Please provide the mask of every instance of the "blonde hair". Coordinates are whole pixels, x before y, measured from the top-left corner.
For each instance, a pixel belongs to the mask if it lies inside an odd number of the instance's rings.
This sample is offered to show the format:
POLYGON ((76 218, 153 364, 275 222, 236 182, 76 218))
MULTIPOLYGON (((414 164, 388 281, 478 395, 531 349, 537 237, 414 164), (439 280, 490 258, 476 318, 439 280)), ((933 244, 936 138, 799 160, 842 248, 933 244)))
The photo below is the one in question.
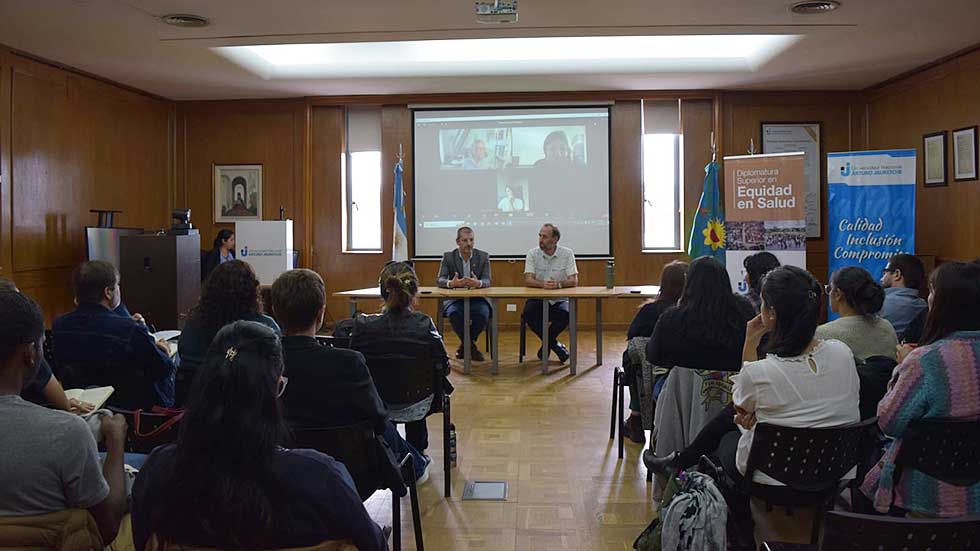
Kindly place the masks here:
POLYGON ((409 308, 419 289, 419 282, 413 267, 407 263, 397 262, 386 265, 379 277, 379 282, 385 301, 385 310, 390 312, 401 313, 409 308))

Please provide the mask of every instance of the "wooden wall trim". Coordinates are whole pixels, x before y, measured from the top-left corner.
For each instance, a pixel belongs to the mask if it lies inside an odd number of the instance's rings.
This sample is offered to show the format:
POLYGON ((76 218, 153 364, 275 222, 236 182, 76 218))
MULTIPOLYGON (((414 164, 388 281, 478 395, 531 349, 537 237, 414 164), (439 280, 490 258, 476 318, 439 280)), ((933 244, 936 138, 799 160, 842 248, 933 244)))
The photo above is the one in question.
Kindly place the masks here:
POLYGON ((12 166, 11 148, 12 138, 11 122, 12 104, 11 84, 12 78, 12 71, 9 53, 0 48, 0 276, 12 278, 12 231, 13 227, 12 214, 12 196, 11 192, 12 166))
POLYGON ((442 103, 457 104, 509 103, 532 102, 536 103, 580 101, 612 102, 616 101, 650 99, 711 99, 716 96, 714 91, 690 90, 673 91, 667 90, 640 90, 636 91, 609 90, 605 91, 554 91, 532 92, 494 92, 382 95, 317 96, 308 98, 313 106, 336 106, 369 104, 380 105, 438 104, 442 103))
POLYGON ((976 66, 980 61, 980 43, 978 43, 903 73, 897 75, 862 90, 862 94, 870 100, 876 99, 882 95, 886 95, 911 84, 915 85, 916 81, 927 81, 944 76, 961 68, 963 64, 976 66))

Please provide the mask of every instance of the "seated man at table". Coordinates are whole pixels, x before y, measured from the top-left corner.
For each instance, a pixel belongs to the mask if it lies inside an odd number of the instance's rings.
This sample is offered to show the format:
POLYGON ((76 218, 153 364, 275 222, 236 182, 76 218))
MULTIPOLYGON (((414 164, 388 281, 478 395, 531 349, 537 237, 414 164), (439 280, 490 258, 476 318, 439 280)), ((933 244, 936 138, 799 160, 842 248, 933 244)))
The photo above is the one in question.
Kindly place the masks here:
MULTIPOLYGON (((526 287, 549 289, 560 289, 578 286, 578 271, 573 251, 569 248, 558 245, 561 235, 559 228, 553 224, 545 223, 539 232, 539 246, 527 252, 524 274, 526 287)), ((549 319, 548 346, 557 356, 562 363, 568 359, 568 349, 557 340, 558 335, 567 328, 569 321, 569 308, 567 299, 549 300, 549 319)), ((523 313, 528 327, 540 338, 542 334, 543 316, 543 305, 541 299, 531 299, 526 301, 523 313)), ((543 358, 543 345, 538 351, 537 358, 543 358)))
POLYGON ((355 350, 328 347, 318 342, 315 337, 322 324, 325 312, 325 285, 319 274, 309 269, 294 269, 279 276, 272 286, 272 307, 283 332, 284 376, 291 382, 285 388, 281 397, 286 420, 291 429, 340 427, 369 420, 374 426, 375 432, 383 436, 399 461, 409 453, 413 453, 417 483, 423 483, 428 477, 429 459, 409 446, 388 419, 388 412, 375 387, 363 355, 355 350))
POLYGON ((73 386, 85 386, 110 384, 116 388, 108 404, 127 409, 149 408, 155 405, 171 407, 174 401, 175 368, 166 343, 157 342, 142 322, 115 312, 121 302, 120 277, 113 264, 101 261, 89 261, 78 266, 71 275, 77 306, 75 310, 56 319, 52 327, 55 364, 61 369, 68 369, 66 384, 73 386), (115 381, 126 380, 125 389, 115 381))
MULTIPOLYGON (((440 267, 437 283, 440 288, 461 288, 476 289, 490 287, 491 281, 491 267, 488 253, 474 248, 475 239, 473 230, 468 226, 458 228, 456 240, 457 248, 444 254, 440 267)), ((476 298, 470 300, 470 343, 464 343, 464 301, 460 299, 446 300, 444 314, 449 318, 454 331, 460 339, 460 345, 456 352, 456 358, 460 359, 464 357, 464 345, 470 346, 472 359, 476 361, 485 361, 476 344, 479 334, 486 328, 490 312, 490 306, 486 299, 476 298)))

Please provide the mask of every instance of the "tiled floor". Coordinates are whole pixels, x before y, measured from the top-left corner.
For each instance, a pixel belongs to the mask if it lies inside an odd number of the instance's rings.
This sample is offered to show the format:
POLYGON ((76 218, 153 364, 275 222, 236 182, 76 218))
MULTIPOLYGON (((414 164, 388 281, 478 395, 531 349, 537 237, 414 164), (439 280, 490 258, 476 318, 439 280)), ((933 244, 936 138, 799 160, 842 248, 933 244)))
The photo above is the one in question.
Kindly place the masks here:
MULTIPOLYGON (((502 334, 500 374, 489 376, 489 364, 475 364, 472 376, 462 375, 462 365, 455 365, 451 379, 456 389, 452 397, 452 419, 458 433, 458 466, 453 471, 453 496, 443 498, 442 441, 442 417, 437 415, 429 418, 430 442, 429 454, 433 457, 430 480, 419 489, 425 547, 433 551, 493 550, 498 551, 623 551, 632 549, 633 541, 654 516, 652 491, 639 458, 642 446, 627 442, 625 459, 618 460, 614 441, 609 439, 609 418, 613 367, 620 364, 625 342, 621 330, 605 333, 604 365, 595 367, 594 333, 581 333, 578 375, 570 376, 568 368, 553 361, 549 375, 541 375, 539 361, 517 364, 517 333, 502 334), (462 489, 467 480, 506 480, 510 488, 506 502, 462 502, 462 489)), ((390 494, 378 493, 366 503, 374 518, 390 523, 390 494)), ((404 549, 415 549, 408 498, 402 504, 404 549)), ((454 351, 457 342, 450 334, 447 347, 454 351)))

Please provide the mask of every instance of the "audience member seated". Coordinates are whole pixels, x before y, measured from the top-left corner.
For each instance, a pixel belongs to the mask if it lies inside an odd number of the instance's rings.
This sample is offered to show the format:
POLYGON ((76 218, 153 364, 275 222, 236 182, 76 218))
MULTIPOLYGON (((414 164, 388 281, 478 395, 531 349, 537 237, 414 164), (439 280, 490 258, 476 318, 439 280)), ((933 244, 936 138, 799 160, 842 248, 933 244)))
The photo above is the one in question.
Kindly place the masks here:
POLYGON ((354 350, 335 348, 319 344, 315 337, 322 324, 325 311, 325 285, 319 274, 306 268, 286 272, 278 277, 272 286, 272 306, 284 332, 282 340, 285 367, 283 371, 292 383, 285 391, 282 397, 285 417, 290 428, 324 428, 350 425, 368 420, 374 424, 376 432, 384 437, 399 461, 411 452, 415 456, 414 460, 417 482, 424 482, 428 477, 428 461, 421 453, 411 449, 388 419, 388 413, 375 387, 362 354, 354 350))
POLYGON ((177 406, 183 405, 187 399, 187 395, 202 364, 210 343, 221 328, 232 322, 241 320, 258 322, 269 327, 279 335, 280 329, 275 321, 263 314, 259 294, 259 282, 252 267, 239 259, 219 264, 204 283, 198 304, 190 312, 178 342, 177 406))
POLYGON ((201 267, 202 271, 201 280, 204 282, 217 266, 235 259, 235 249, 236 245, 234 232, 228 229, 221 229, 216 236, 214 240, 212 249, 203 255, 201 267))
POLYGON ((281 345, 275 331, 258 322, 238 321, 221 329, 210 346, 199 374, 194 383, 177 443, 155 449, 141 470, 133 487, 132 520, 135 550, 144 551, 153 537, 159 546, 176 545, 222 549, 270 549, 311 546, 326 540, 351 539, 360 551, 386 550, 387 546, 381 530, 368 516, 345 466, 326 455, 312 450, 291 450, 280 447, 288 433, 278 397, 286 386, 281 345))
POLYGON ((900 363, 895 369, 888 391, 878 406, 878 420, 881 430, 892 439, 882 458, 865 477, 862 489, 880 512, 888 512, 892 506, 913 513, 930 516, 955 517, 980 513, 980 484, 967 487, 958 487, 934 479, 914 469, 904 469, 897 484, 893 477, 896 458, 902 444, 903 435, 911 423, 920 419, 975 420, 980 416, 980 394, 977 390, 980 379, 980 263, 947 262, 938 267, 930 277, 929 313, 923 337, 918 346, 904 345, 898 350, 900 363))
MULTIPOLYGON (((381 314, 361 314, 355 320, 351 338, 351 347, 357 350, 377 352, 386 350, 397 351, 399 344, 409 343, 428 346, 434 363, 434 371, 443 377, 444 393, 449 394, 454 390, 448 379, 450 365, 442 339, 429 316, 416 310, 419 286, 417 276, 411 264, 406 262, 389 262, 382 271, 379 278, 379 284, 385 304, 381 314)), ((432 395, 415 404, 388 404, 391 419, 399 422, 406 421, 405 429, 407 442, 415 449, 423 453, 428 447, 428 433, 425 421, 427 415, 441 409, 441 404, 437 404, 432 395)))
POLYGON ((922 286, 925 282, 925 271, 922 261, 914 255, 898 254, 890 258, 880 281, 885 290, 885 299, 880 315, 890 322, 898 336, 903 342, 917 342, 921 333, 921 326, 916 333, 914 325, 915 320, 926 312, 927 302, 919 296, 922 286))
POLYGON ((831 310, 840 315, 838 319, 819 326, 816 333, 818 339, 836 339, 846 344, 852 352, 856 361, 863 361, 870 357, 881 356, 894 359, 898 340, 892 324, 878 315, 885 298, 885 293, 881 287, 865 269, 857 267, 846 267, 838 270, 833 274, 827 290, 831 310))
POLYGON ((167 343, 154 340, 140 314, 127 317, 128 311, 121 307, 120 275, 112 264, 101 261, 89 261, 78 266, 71 275, 77 306, 75 310, 56 319, 52 329, 54 360, 73 386, 86 386, 111 383, 124 378, 128 382, 120 388, 118 384, 108 404, 131 409, 142 407, 147 409, 155 405, 169 407, 173 406, 175 369, 167 343))
POLYGON ((741 350, 745 335, 746 322, 753 317, 753 310, 749 301, 733 293, 730 280, 724 265, 710 257, 700 257, 690 264, 683 293, 677 305, 665 311, 658 320, 646 350, 647 360, 651 363, 659 366, 722 371, 738 371, 741 367, 741 350))
POLYGON ((761 308, 761 288, 763 279, 765 275, 774 269, 780 266, 780 262, 775 255, 767 251, 763 251, 746 257, 743 261, 743 267, 745 271, 744 281, 748 287, 748 291, 745 296, 751 303, 757 315, 761 308))
POLYGON ((100 433, 106 448, 105 461, 100 465, 97 444, 89 425, 80 417, 27 402, 19 396, 25 384, 33 378, 42 358, 43 316, 37 304, 27 296, 9 287, 0 289, 0 376, 0 417, 3 421, 0 439, 0 516, 33 516, 71 509, 87 509, 95 520, 103 542, 107 545, 114 540, 126 507, 123 461, 126 424, 122 415, 110 415, 101 417, 100 433))
MULTIPOLYGON (((851 351, 840 341, 819 339, 815 337, 820 308, 821 290, 817 281, 806 271, 793 266, 785 266, 772 271, 763 281, 761 313, 748 323, 743 351, 744 367, 734 379, 733 400, 738 428, 724 435, 715 454, 718 463, 738 487, 745 472, 756 423, 761 422, 790 427, 809 428, 839 427, 859 422, 859 384, 851 351), (768 357, 756 361, 757 348, 764 334, 771 334, 768 357)), ((740 528, 750 529, 752 522, 747 495, 741 494, 731 504, 731 517, 740 528)), ((782 502, 788 500, 782 494, 788 490, 774 479, 758 471, 752 482, 765 485, 769 498, 782 502)), ((845 479, 855 477, 855 470, 845 475, 845 479)))
MULTIPOLYGON (((644 339, 643 344, 650 338, 661 314, 668 309, 676 305, 683 291, 688 265, 686 261, 672 261, 663 267, 660 278, 660 290, 657 299, 642 305, 629 326, 626 339, 631 340, 638 337, 644 339)), ((645 436, 641 419, 638 380, 641 374, 639 370, 641 366, 630 360, 629 350, 625 350, 623 358, 624 377, 630 389, 630 415, 623 428, 625 436, 637 443, 645 443, 645 436)))
POLYGON ((731 470, 737 448, 740 469, 744 470, 752 434, 744 430, 746 441, 741 443, 735 420, 736 415, 743 419, 742 426, 751 429, 756 419, 789 426, 808 427, 836 426, 859 420, 858 398, 859 392, 853 357, 849 349, 839 341, 821 341, 814 338, 821 300, 820 286, 807 271, 784 265, 764 277, 762 289, 763 305, 761 313, 750 321, 743 349, 744 368, 735 379, 733 394, 734 403, 714 417, 684 450, 659 457, 646 449, 643 459, 647 467, 663 475, 694 466, 702 455, 709 455, 717 449, 727 472, 731 470), (768 355, 757 362, 759 344, 766 334, 769 338, 768 355))

